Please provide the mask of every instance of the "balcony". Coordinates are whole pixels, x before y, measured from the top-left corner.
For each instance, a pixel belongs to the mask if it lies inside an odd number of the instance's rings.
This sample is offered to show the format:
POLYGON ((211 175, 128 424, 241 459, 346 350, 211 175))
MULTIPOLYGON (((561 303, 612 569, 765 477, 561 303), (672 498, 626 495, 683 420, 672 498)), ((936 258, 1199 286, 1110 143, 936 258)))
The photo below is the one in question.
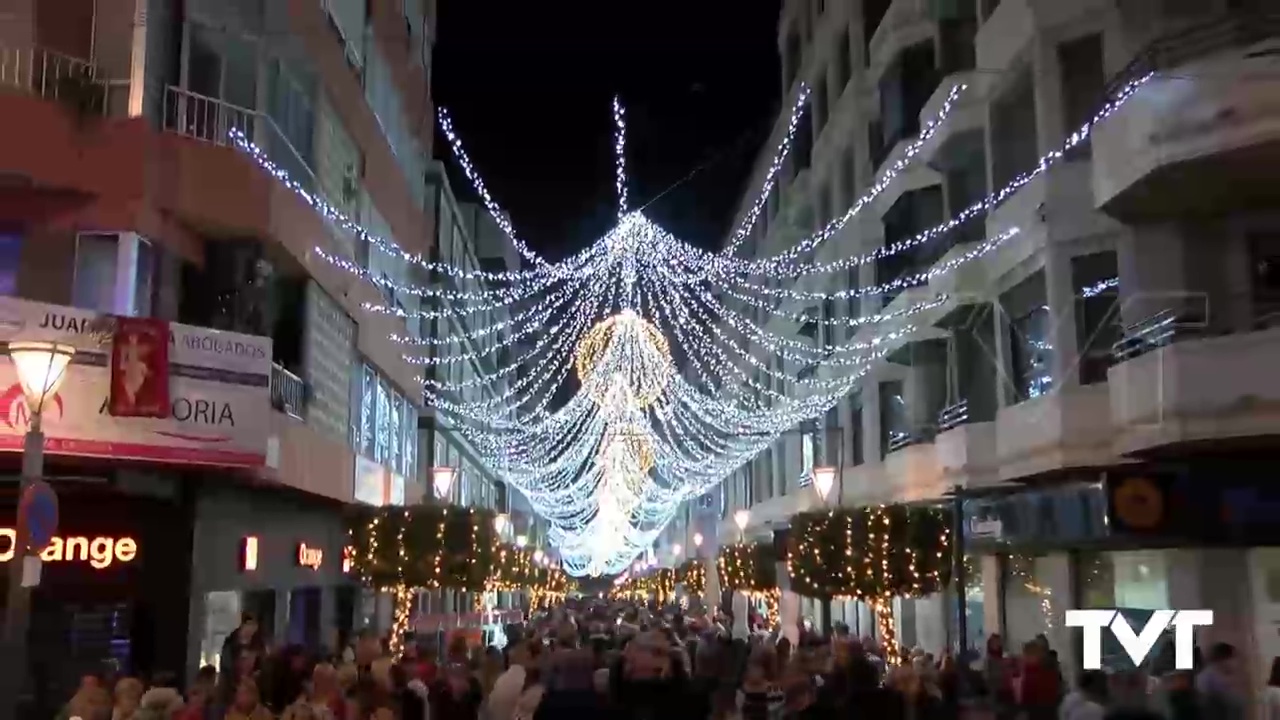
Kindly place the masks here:
POLYGON ((305 420, 308 397, 308 390, 305 382, 298 376, 273 362, 271 369, 270 382, 270 396, 272 407, 278 411, 299 420, 305 420))
POLYGON ((1102 466, 1113 462, 1110 410, 1110 392, 1106 382, 1087 386, 1067 385, 1047 394, 999 409, 996 421, 996 453, 999 465, 999 480, 1011 480, 1063 469, 1102 466))
POLYGON ((868 45, 869 84, 876 84, 895 56, 903 49, 932 38, 938 27, 930 12, 930 3, 926 0, 893 0, 868 45))
POLYGON ((970 488, 994 484, 998 475, 998 465, 996 453, 996 426, 994 422, 970 422, 967 402, 963 400, 942 410, 939 416, 939 432, 934 441, 944 482, 950 486, 958 485, 970 488))
POLYGON ((1115 0, 1079 0, 1075 2, 1063 2, 1059 0, 1001 0, 979 28, 975 42, 977 66, 987 72, 998 73, 1009 70, 1023 51, 1030 46, 1038 29, 1058 27, 1076 21, 1091 14, 1114 12, 1115 0))
POLYGON ((883 460, 883 482, 879 488, 867 488, 869 495, 862 504, 915 502, 941 497, 948 489, 942 471, 937 448, 931 438, 928 442, 921 440, 891 451, 883 460))
POLYGON ((1129 327, 1113 350, 1117 362, 1109 369, 1110 410, 1115 430, 1114 447, 1119 454, 1139 453, 1178 443, 1235 440, 1274 443, 1274 436, 1280 435, 1280 393, 1274 381, 1274 369, 1280 361, 1280 319, 1272 304, 1250 304, 1253 310, 1243 332, 1215 336, 1201 319, 1165 310, 1129 327))
POLYGON ((61 104, 81 117, 104 116, 108 114, 110 86, 97 67, 85 61, 48 50, 36 48, 15 48, 0 46, 0 86, 61 104))
POLYGON ((1270 208, 1280 204, 1280 188, 1274 181, 1274 169, 1280 161, 1280 81, 1275 72, 1275 44, 1280 35, 1280 14, 1236 15, 1161 38, 1146 48, 1111 82, 1113 88, 1150 73, 1158 73, 1093 134, 1092 188, 1096 207, 1129 222, 1168 215, 1175 206, 1183 214, 1239 208, 1270 208))

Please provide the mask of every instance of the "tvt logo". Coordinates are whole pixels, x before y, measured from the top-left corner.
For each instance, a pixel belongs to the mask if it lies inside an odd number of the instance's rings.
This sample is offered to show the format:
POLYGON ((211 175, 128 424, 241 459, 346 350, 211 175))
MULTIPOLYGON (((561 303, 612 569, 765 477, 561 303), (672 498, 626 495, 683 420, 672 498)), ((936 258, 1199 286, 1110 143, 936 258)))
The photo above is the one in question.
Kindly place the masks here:
POLYGON ((1128 621, 1115 609, 1098 609, 1094 610, 1066 610, 1064 623, 1069 627, 1083 628, 1083 647, 1082 668, 1089 670, 1101 669, 1101 629, 1108 626, 1135 666, 1140 665, 1148 656, 1163 632, 1171 625, 1174 629, 1175 667, 1180 670, 1193 670, 1194 627, 1204 627, 1213 625, 1213 612, 1209 610, 1161 610, 1153 612, 1140 633, 1135 633, 1128 621))

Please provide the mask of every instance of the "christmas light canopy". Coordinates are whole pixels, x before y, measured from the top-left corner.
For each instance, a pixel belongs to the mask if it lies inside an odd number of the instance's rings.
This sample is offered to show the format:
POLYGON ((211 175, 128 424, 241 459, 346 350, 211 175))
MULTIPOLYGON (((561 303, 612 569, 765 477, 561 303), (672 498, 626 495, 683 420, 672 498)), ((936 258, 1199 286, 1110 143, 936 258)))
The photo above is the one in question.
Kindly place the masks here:
MULTIPOLYGON (((1018 227, 992 228, 987 237, 933 255, 942 259, 865 287, 849 281, 859 267, 941 242, 964 224, 990 222, 988 212, 1058 162, 1148 79, 1131 82, 1055 149, 1008 183, 932 228, 862 253, 854 220, 911 167, 945 122, 964 86, 951 88, 940 108, 848 208, 816 228, 800 225, 791 211, 770 216, 770 230, 798 237, 782 252, 737 256, 751 236, 786 165, 809 95, 803 87, 756 195, 720 252, 707 252, 656 225, 627 197, 625 109, 618 99, 613 106, 617 223, 582 251, 555 263, 539 256, 522 241, 467 155, 447 112, 440 111, 440 127, 488 213, 527 263, 525 269, 496 272, 458 267, 403 250, 395 241, 372 233, 276 163, 240 131, 231 130, 232 141, 318 212, 335 231, 369 253, 329 239, 318 240, 313 257, 376 286, 386 301, 365 305, 365 312, 403 318, 407 325, 390 337, 403 347, 405 359, 422 369, 422 396, 440 426, 467 443, 488 472, 521 493, 550 526, 546 540, 567 574, 612 574, 645 568, 640 561, 684 503, 705 494, 796 426, 820 418, 858 389, 878 361, 918 337, 957 305, 947 275, 1018 238, 1018 227), (377 254, 380 264, 396 263, 421 272, 374 272, 364 258, 377 254), (826 253, 828 240, 854 233, 852 245, 826 253), (430 277, 421 285, 396 278, 430 277)), ((432 490, 446 498, 457 474, 453 468, 432 468, 432 490)), ((836 468, 817 468, 814 489, 825 499, 836 481, 836 468)), ((732 517, 744 533, 751 514, 744 508, 732 517)))

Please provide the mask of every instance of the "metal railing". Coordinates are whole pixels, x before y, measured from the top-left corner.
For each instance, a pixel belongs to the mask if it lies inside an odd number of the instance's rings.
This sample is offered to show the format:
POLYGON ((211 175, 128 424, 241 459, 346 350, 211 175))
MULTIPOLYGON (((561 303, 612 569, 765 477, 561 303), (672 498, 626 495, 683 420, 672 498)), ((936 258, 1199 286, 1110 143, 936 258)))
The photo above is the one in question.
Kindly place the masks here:
POLYGON ((1203 318, 1192 318, 1187 314, 1171 308, 1166 308, 1124 328, 1122 338, 1113 344, 1112 352, 1115 362, 1121 362, 1134 358, 1170 344, 1178 338, 1191 334, 1199 335, 1204 328, 1203 318))
POLYGON ((166 131, 221 146, 232 146, 231 131, 235 129, 251 140, 255 135, 255 122, 258 115, 255 111, 176 87, 170 86, 165 89, 163 108, 164 118, 163 126, 166 131))
POLYGON ((1241 12, 1237 11, 1155 39, 1137 53, 1133 59, 1107 83, 1104 94, 1105 98, 1114 98, 1126 84, 1149 74, 1173 68, 1228 48, 1243 47, 1280 36, 1280 12, 1241 12))
POLYGON ((87 61, 36 47, 18 48, 0 46, 0 85, 51 100, 76 104, 79 111, 85 114, 107 114, 108 84, 97 67, 87 61))
POLYGON ((938 432, 945 432, 965 424, 969 421, 969 410, 967 400, 961 400, 956 403, 943 408, 939 413, 938 418, 938 432))
POLYGON ((305 382, 298 376, 274 362, 271 367, 270 384, 270 396, 272 406, 277 410, 300 420, 304 420, 308 397, 307 387, 305 382))
POLYGON ((316 192, 320 187, 313 169, 268 114, 240 106, 174 86, 165 88, 163 115, 163 129, 168 132, 219 146, 236 147, 232 139, 232 131, 237 131, 264 152, 270 160, 285 169, 291 178, 309 191, 316 192))

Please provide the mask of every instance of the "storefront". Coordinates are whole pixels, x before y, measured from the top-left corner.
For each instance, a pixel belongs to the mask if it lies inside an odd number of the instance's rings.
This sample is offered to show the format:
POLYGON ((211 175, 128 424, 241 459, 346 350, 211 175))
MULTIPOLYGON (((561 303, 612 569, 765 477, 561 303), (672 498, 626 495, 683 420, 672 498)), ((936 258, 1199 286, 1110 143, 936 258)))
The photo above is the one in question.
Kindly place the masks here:
MULTIPOLYGON (((1269 489, 1255 467, 1186 461, 1175 466, 1123 467, 1053 486, 964 501, 968 577, 966 606, 970 646, 980 646, 984 636, 1000 631, 1013 653, 1038 634, 1046 635, 1069 669, 1079 656, 1079 634, 1064 627, 1064 610, 1078 608, 1119 609, 1133 622, 1142 622, 1156 609, 1214 609, 1215 625, 1196 634, 1200 647, 1219 640, 1231 642, 1261 668, 1259 638, 1277 635, 1269 624, 1264 635, 1257 632, 1267 584, 1261 578, 1260 562, 1268 558, 1265 546, 1280 544, 1280 495, 1269 489)), ((1104 662, 1122 667, 1126 658, 1118 646, 1104 649, 1104 662)))
POLYGON ((269 643, 333 647, 340 633, 350 633, 360 593, 344 571, 343 553, 348 541, 342 506, 295 492, 204 483, 195 505, 189 643, 186 666, 189 672, 204 664, 217 665, 224 640, 238 626, 242 612, 254 613, 269 643))
MULTIPOLYGON (((105 475, 91 483, 80 480, 55 480, 60 506, 58 532, 44 553, 40 584, 32 590, 29 643, 29 674, 23 698, 36 716, 48 716, 69 698, 82 675, 88 672, 121 672, 147 677, 156 672, 181 669, 185 650, 187 593, 189 588, 190 514, 177 493, 176 478, 153 478, 146 494, 131 492, 113 477, 105 475)), ((0 491, 0 565, 6 569, 15 559, 13 530, 16 510, 16 483, 0 491)))

